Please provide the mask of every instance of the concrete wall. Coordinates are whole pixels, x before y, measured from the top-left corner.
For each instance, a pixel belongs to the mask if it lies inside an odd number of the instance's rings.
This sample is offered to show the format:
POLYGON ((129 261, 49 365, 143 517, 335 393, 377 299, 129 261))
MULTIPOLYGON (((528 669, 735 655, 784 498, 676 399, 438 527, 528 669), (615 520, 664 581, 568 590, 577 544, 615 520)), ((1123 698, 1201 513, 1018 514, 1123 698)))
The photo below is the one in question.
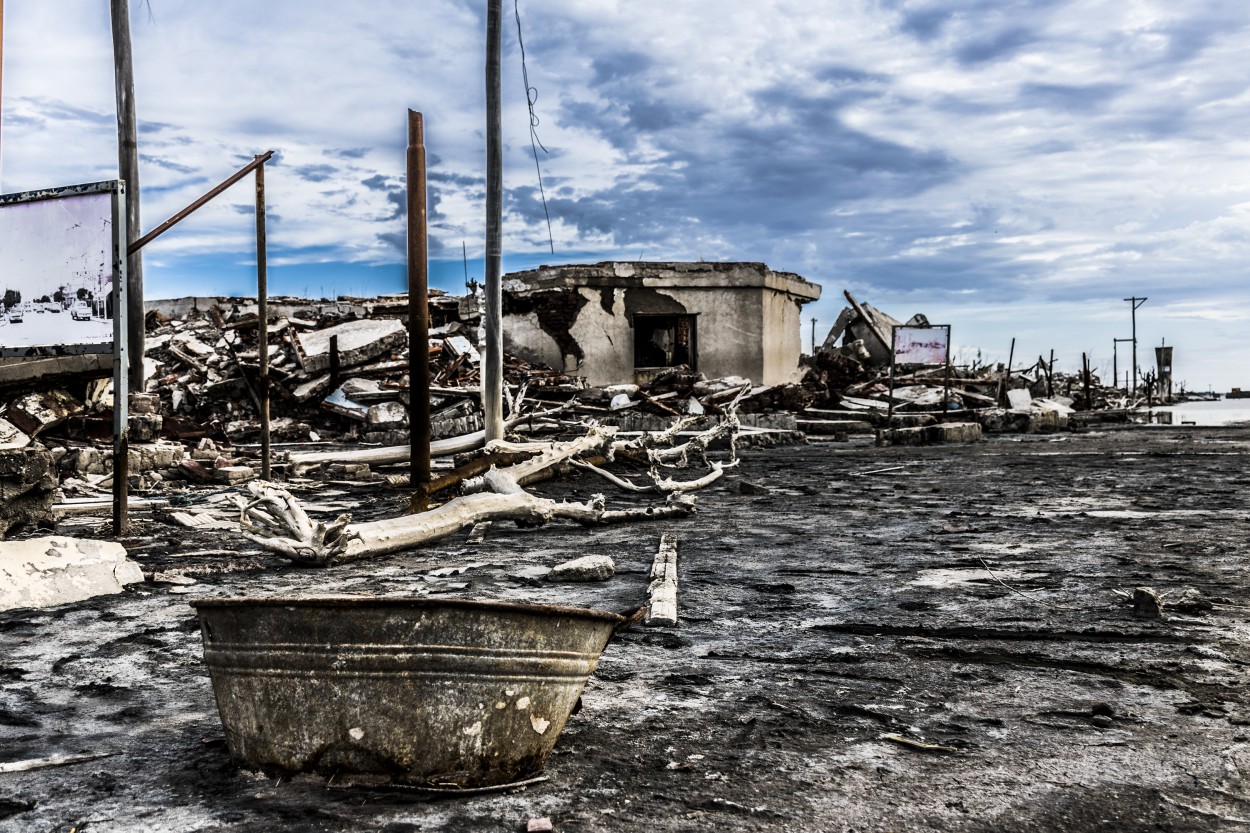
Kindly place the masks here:
POLYGON ((512 275, 505 280, 504 349, 525 359, 584 376, 592 385, 649 381, 634 368, 635 342, 634 318, 639 315, 695 315, 697 369, 711 378, 738 375, 766 385, 796 381, 801 347, 801 304, 818 297, 820 288, 794 275, 773 272, 761 264, 652 263, 603 263, 592 266, 549 267, 512 275))

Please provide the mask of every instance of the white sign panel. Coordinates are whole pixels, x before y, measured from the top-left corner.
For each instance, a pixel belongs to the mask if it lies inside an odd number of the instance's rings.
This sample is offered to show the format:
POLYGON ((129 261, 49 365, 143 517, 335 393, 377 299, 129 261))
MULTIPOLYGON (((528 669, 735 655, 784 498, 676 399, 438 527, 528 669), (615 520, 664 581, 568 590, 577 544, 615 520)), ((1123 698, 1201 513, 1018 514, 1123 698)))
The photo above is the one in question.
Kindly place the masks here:
POLYGON ((949 328, 944 326, 919 327, 899 326, 894 329, 895 353, 895 361, 899 364, 914 364, 943 365, 948 361, 949 328))
POLYGON ((0 353, 8 356, 52 352, 111 352, 113 343, 115 231, 113 225, 115 195, 112 182, 0 197, 0 353))

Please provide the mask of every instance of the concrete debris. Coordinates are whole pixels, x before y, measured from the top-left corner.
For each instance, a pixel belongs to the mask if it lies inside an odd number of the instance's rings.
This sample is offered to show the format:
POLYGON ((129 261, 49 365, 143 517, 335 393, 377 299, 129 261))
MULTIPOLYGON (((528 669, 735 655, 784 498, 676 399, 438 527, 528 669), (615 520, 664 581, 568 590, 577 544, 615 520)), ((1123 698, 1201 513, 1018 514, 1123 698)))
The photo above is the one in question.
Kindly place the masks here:
POLYGON ((24 448, 0 451, 0 538, 4 538, 13 527, 34 527, 46 524, 51 520, 55 494, 58 484, 53 454, 42 446, 32 445, 24 448))
POLYGON ((588 555, 556 565, 551 570, 547 577, 550 581, 563 582, 596 582, 607 581, 615 574, 615 563, 611 557, 604 555, 588 555))
POLYGON ((21 608, 42 608, 79 601, 97 596, 119 593, 126 585, 144 581, 139 565, 126 558, 126 552, 121 543, 55 536, 0 542, 0 611, 21 608))
MULTIPOLYGON (((733 411, 740 426, 735 443, 764 445, 877 436, 882 444, 972 442, 987 433, 1064 431, 1096 420, 1127 419, 1132 402, 1119 391, 1100 385, 1095 374, 1057 374, 1041 359, 1029 367, 969 366, 896 368, 891 390, 885 338, 899 320, 847 294, 848 304, 814 357, 805 360, 803 381, 761 384, 737 371, 712 379, 695 369, 695 346, 709 347, 718 333, 706 329, 685 355, 665 338, 692 338, 690 311, 648 311, 652 336, 674 362, 592 385, 604 372, 582 367, 579 349, 560 359, 567 373, 505 354, 507 426, 514 433, 555 432, 593 421, 628 431, 656 432, 687 419, 687 430, 707 431, 733 411), (557 418, 525 417, 559 410, 557 418)), ((406 329, 407 296, 370 299, 269 299, 270 440, 275 444, 332 444, 333 448, 274 450, 277 479, 317 470, 320 477, 355 483, 404 477, 378 467, 403 466, 409 458, 410 352, 406 329)), ((131 395, 128 405, 131 487, 140 492, 199 484, 235 487, 254 478, 260 468, 258 306, 247 298, 188 298, 148 303, 145 392, 131 395)), ((0 535, 9 525, 46 523, 58 479, 65 494, 107 495, 112 467, 113 390, 100 365, 46 364, 47 377, 31 376, 17 365, 0 367, 22 387, 0 403, 0 450, 47 449, 55 465, 49 479, 0 474, 0 535)), ((431 373, 431 434, 438 456, 473 451, 484 443, 480 388, 481 297, 456 298, 432 291, 429 306, 430 339, 423 351, 431 373)), ((609 293, 590 286, 622 284, 610 292, 640 303, 660 303, 638 284, 640 264, 601 264, 580 270, 537 271, 509 296, 511 323, 532 317, 547 336, 564 333, 556 324, 605 303, 609 293)), ((709 280, 729 292, 760 292, 768 281, 780 281, 802 304, 811 293, 801 279, 742 263, 727 271, 696 264, 659 264, 655 273, 674 292, 709 280)), ((918 313, 907 324, 927 323, 918 313)))

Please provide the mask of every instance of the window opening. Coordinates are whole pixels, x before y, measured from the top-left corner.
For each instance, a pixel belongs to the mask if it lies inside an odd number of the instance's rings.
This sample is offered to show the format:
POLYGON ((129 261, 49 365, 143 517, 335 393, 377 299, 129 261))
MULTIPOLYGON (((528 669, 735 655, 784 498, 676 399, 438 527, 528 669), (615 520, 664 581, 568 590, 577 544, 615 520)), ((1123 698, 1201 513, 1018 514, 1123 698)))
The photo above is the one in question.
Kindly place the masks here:
POLYGON ((657 367, 687 366, 692 370, 696 370, 696 315, 634 315, 635 354, 634 359, 635 368, 657 367))

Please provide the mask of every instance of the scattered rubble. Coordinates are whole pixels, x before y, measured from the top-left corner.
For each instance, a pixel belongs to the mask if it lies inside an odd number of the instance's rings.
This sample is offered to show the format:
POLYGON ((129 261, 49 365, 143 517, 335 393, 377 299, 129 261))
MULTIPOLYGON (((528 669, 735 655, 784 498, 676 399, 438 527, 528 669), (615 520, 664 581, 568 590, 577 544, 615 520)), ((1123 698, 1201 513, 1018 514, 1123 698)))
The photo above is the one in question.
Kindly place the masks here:
MULTIPOLYGON (((1042 358, 1030 366, 897 367, 891 386, 886 335, 898 320, 847 293, 848 305, 807 367, 801 383, 762 385, 738 376, 710 379, 684 365, 651 369, 632 381, 593 387, 585 378, 505 356, 507 429, 517 436, 575 435, 586 422, 614 426, 621 432, 663 432, 675 423, 702 435, 704 444, 727 444, 727 411, 735 412, 734 444, 741 446, 874 437, 880 445, 976 441, 986 433, 1051 433, 1106 419, 1128 419, 1132 404, 1120 391, 1100 385, 1096 375, 1058 374, 1042 358)), ((407 296, 370 299, 271 299, 268 346, 271 430, 275 478, 313 477, 348 482, 406 486, 410 358, 406 324, 407 296)), ((138 501, 192 486, 242 487, 260 476, 258 306, 247 298, 188 298, 148 304, 146 392, 129 399, 129 484, 138 501)), ((6 365, 0 396, 0 536, 12 526, 48 524, 52 503, 107 496, 112 484, 113 385, 97 368, 34 380, 6 365)), ((430 362, 433 455, 484 454, 480 394, 481 298, 473 294, 460 299, 433 291, 429 308, 430 337, 422 358, 430 362)), ((926 324, 921 314, 906 323, 926 324)), ((623 489, 639 485, 612 481, 623 489)))

